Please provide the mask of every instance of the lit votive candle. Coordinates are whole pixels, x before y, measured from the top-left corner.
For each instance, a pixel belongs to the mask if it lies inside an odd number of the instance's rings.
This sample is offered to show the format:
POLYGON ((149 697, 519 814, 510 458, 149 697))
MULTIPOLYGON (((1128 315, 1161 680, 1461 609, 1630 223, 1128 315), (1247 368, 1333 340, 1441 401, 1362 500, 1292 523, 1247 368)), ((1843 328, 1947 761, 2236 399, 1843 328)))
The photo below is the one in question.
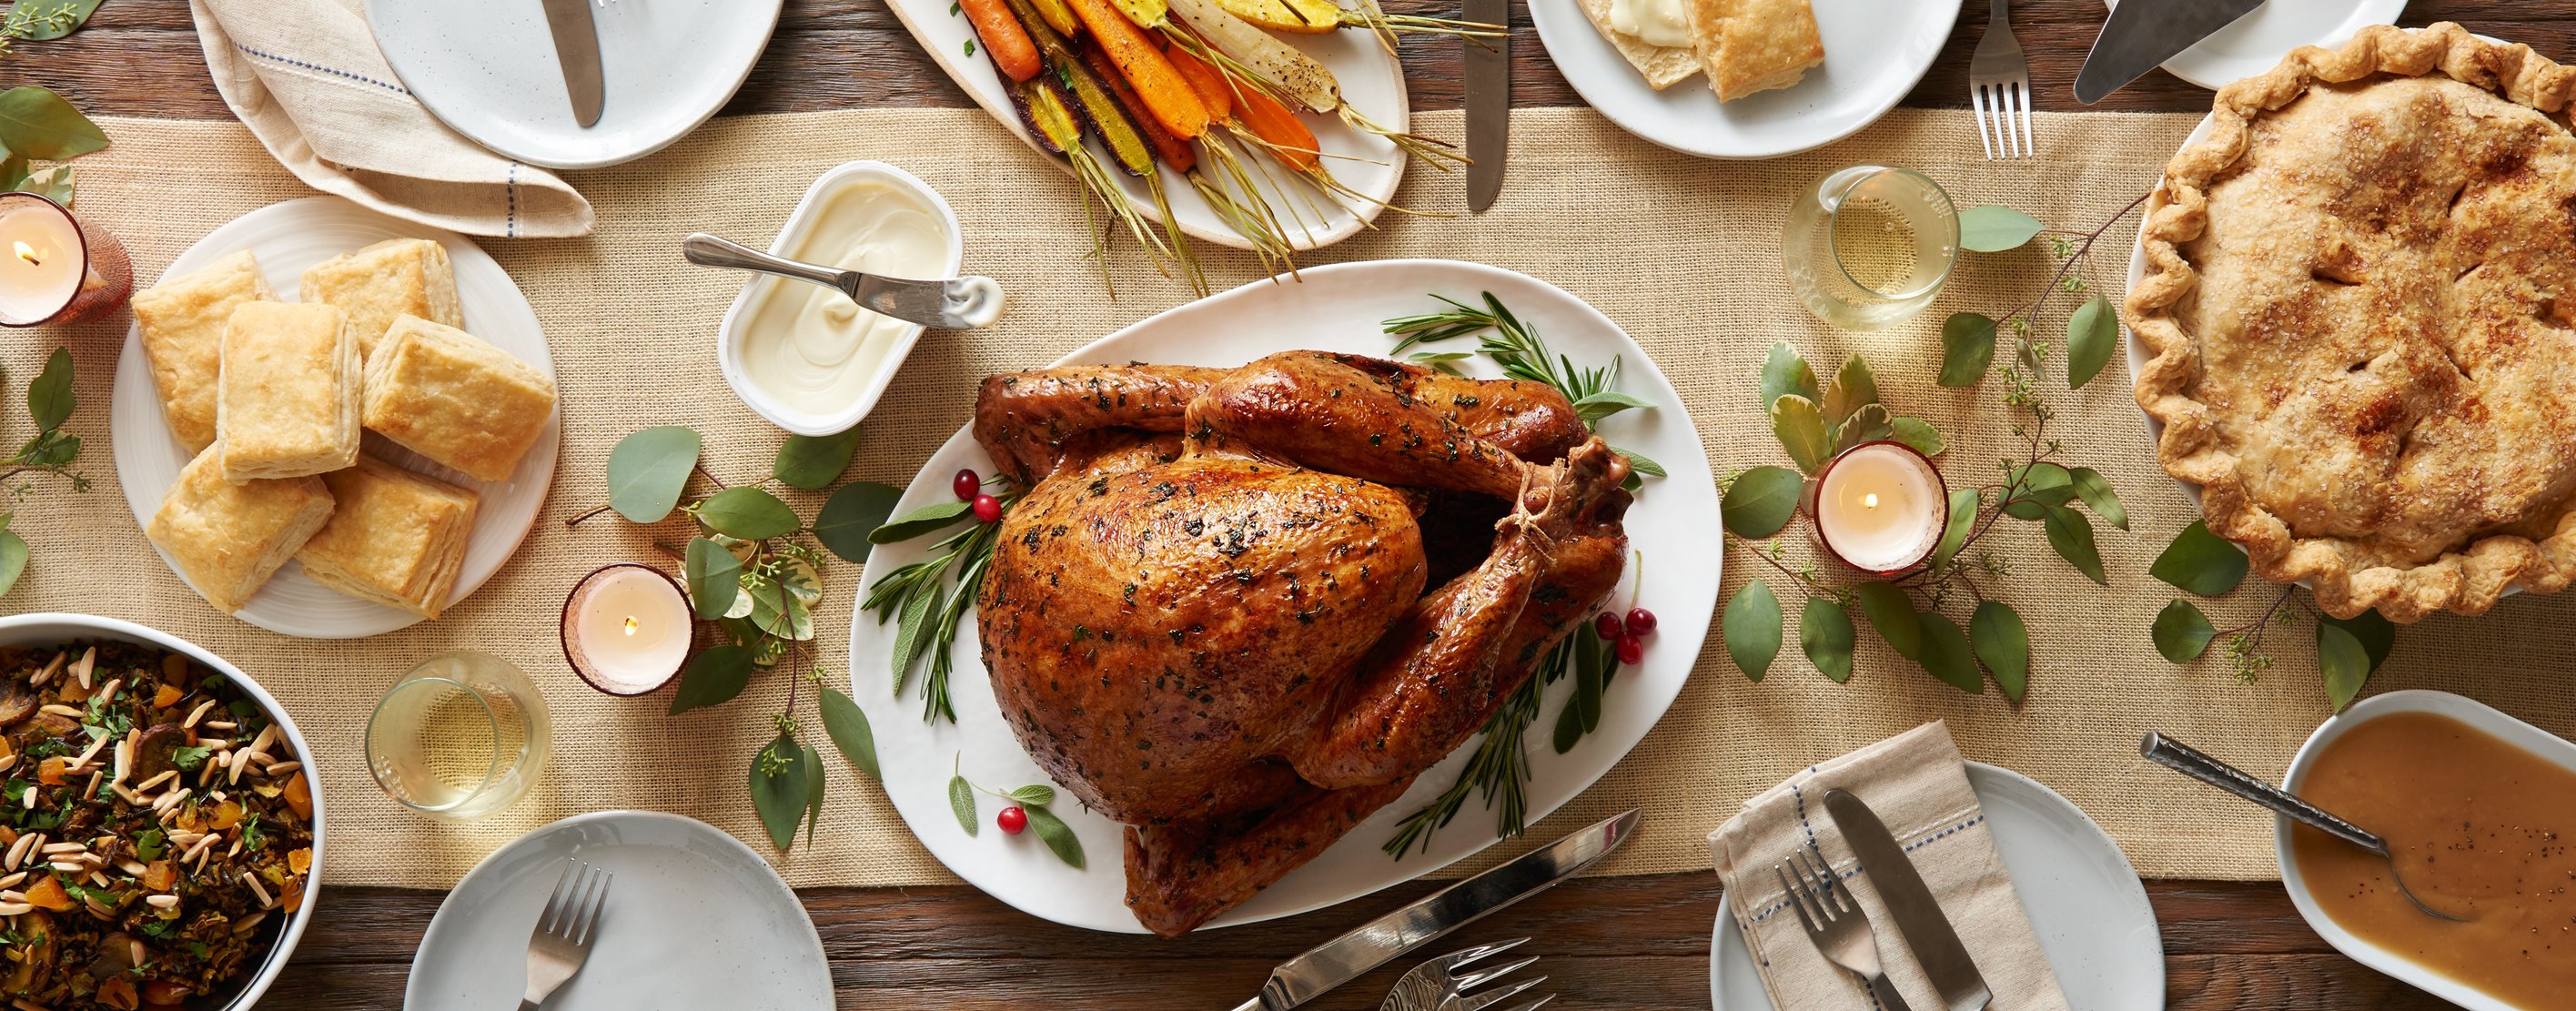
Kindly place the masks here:
POLYGON ((1948 522, 1947 491, 1938 471, 1924 455, 1900 442, 1879 441, 1860 444, 1832 459, 1821 474, 1812 508, 1820 540, 1829 552, 1856 569, 1882 574, 1904 571, 1923 561, 1936 546, 1948 522))
POLYGON ((65 208, 38 194, 14 192, 0 195, 0 326, 24 327, 48 322, 93 318, 123 302, 130 291, 130 270, 121 247, 102 232, 84 228, 65 208), (94 266, 105 266, 113 276, 104 275, 94 266))
POLYGON ((676 580, 657 568, 637 563, 616 563, 594 571, 575 586, 562 611, 561 638, 567 663, 592 687, 610 695, 633 696, 655 691, 680 671, 690 649, 693 631, 691 610, 676 580))

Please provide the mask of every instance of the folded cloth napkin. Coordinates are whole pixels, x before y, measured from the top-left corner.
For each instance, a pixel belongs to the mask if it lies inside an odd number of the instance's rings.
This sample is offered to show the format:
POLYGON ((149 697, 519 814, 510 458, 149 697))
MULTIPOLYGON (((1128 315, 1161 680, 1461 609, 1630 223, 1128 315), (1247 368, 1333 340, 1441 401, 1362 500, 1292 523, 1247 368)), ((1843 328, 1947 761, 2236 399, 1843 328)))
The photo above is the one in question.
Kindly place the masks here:
POLYGON ((209 71, 227 104, 283 165, 308 184, 394 216, 473 235, 551 237, 588 234, 595 214, 584 197, 558 178, 485 149, 436 120, 397 79, 375 44, 358 0, 190 0, 209 71))
POLYGON ((1715 864, 1724 882, 1726 901, 1742 930, 1771 1000, 1782 1011, 1848 1011, 1876 1006, 1861 980, 1829 963, 1811 943, 1773 870, 1796 849, 1821 854, 1870 918, 1884 970, 1901 995, 1917 1010, 1946 1007, 1895 930, 1892 919, 1821 803, 1826 790, 1839 787, 1868 803, 1904 848, 1954 927, 1993 994, 1994 1011, 2062 1011, 2068 1007, 1999 857, 1955 744, 1943 724, 1937 721, 1802 771, 1745 803, 1744 809, 1709 836, 1715 864))

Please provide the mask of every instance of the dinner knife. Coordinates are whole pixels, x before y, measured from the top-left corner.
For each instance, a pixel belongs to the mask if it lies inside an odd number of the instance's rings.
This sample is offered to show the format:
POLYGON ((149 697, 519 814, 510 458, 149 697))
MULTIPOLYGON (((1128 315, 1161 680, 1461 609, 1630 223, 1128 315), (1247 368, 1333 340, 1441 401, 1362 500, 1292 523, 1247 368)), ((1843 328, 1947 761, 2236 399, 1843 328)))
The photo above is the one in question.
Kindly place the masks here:
POLYGON ((1508 151, 1511 76, 1509 25, 1509 0, 1464 0, 1463 21, 1504 26, 1498 37, 1462 36, 1467 170, 1467 206, 1478 213, 1493 205, 1501 187, 1508 151))
POLYGON ((2093 104, 2262 5, 2263 0, 2130 0, 2113 9, 2074 81, 2073 94, 2083 104, 2093 104))
MULTIPOLYGON (((1824 805, 1869 877, 1904 940, 1950 1011, 1980 1011, 1990 1004, 1992 994, 1955 931, 1903 849, 1874 812, 1854 794, 1834 788, 1825 794, 1824 805)), ((2129 0, 2144 7, 2149 0, 2129 0)))
POLYGON ((1635 830, 1642 809, 1634 809, 1576 831, 1548 845, 1420 899, 1315 948, 1275 968, 1260 994, 1233 1011, 1287 1011, 1456 929, 1570 878, 1618 848, 1635 830))
POLYGON ((604 103, 603 81, 597 32, 589 0, 541 0, 576 121, 582 128, 594 125, 600 117, 604 103))

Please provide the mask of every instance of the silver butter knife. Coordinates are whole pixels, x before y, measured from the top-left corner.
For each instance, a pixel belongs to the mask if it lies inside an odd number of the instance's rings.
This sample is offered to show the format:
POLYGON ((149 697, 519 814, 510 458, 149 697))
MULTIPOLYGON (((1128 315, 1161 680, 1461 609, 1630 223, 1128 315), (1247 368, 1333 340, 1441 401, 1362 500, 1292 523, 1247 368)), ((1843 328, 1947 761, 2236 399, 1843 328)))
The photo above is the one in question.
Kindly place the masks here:
POLYGON ((1233 1011, 1288 1011, 1456 929, 1570 878, 1618 848, 1635 830, 1642 809, 1633 809, 1576 831, 1555 842, 1420 899, 1311 950, 1275 968, 1260 994, 1233 1011))
POLYGON ((704 233, 693 233, 683 240, 682 251, 688 262, 703 266, 749 270, 799 280, 839 290, 861 306, 881 315, 940 329, 971 329, 991 325, 999 316, 1005 299, 998 283, 989 278, 973 275, 941 280, 918 280, 893 278, 785 259, 704 233))
MULTIPOLYGON (((1827 791, 1823 804, 1877 890, 1899 932, 1950 1011, 1981 1011, 1992 1001, 1991 992, 1937 901, 1898 842, 1872 810, 1852 793, 1837 789, 1827 791)), ((2149 0, 2129 0, 2143 5, 2149 0)))
POLYGON ((1511 76, 1509 25, 1509 0, 1463 0, 1463 21, 1504 26, 1496 37, 1463 36, 1464 127, 1467 159, 1467 206, 1478 213, 1493 205, 1501 188, 1508 152, 1511 76))
POLYGON ((603 81, 597 32, 589 0, 541 0, 576 121, 582 128, 594 125, 600 117, 604 103, 603 81))
POLYGON ((2082 103, 2093 104, 2262 5, 2263 0, 2133 0, 2114 9, 2094 43, 2074 83, 2074 96, 2082 103))

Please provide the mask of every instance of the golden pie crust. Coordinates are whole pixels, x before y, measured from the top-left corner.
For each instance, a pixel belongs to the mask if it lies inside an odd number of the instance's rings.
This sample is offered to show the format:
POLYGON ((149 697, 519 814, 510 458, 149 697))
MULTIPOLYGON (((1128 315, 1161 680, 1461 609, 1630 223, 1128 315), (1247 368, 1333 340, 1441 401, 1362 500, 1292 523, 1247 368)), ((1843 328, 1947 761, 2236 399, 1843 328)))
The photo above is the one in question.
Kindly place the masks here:
POLYGON ((2490 43, 2448 22, 2413 31, 2373 26, 2339 49, 2299 48, 2271 71, 2220 90, 2206 138, 2178 151, 2145 208, 2146 275, 2126 299, 2126 319, 2150 355, 2134 386, 2139 405, 2164 426, 2158 455, 2167 474, 2200 486, 2208 528, 2246 548, 2256 572, 2276 582, 2310 581, 2321 609, 2346 618, 2372 608, 2401 623, 2438 611, 2481 614, 2510 586, 2555 593, 2576 576, 2576 405, 2563 394, 2576 379, 2576 141, 2568 120, 2576 73, 2515 44, 2490 43))

